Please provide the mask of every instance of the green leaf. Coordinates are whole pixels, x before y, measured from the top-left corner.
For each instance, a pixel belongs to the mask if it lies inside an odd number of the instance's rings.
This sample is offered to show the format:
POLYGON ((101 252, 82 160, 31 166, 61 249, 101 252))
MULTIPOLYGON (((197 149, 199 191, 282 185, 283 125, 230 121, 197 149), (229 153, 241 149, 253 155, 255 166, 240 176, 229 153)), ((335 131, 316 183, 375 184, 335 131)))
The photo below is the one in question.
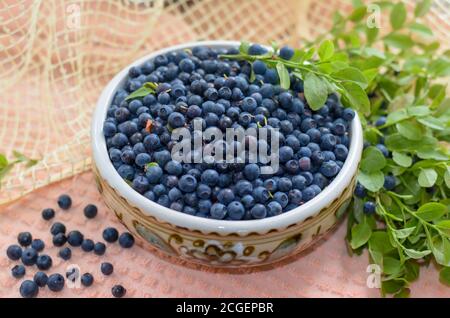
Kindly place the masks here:
POLYGON ((407 108, 406 107, 407 114, 410 116, 418 117, 422 117, 430 114, 431 112, 428 106, 412 106, 407 108))
POLYGON ((409 24, 409 29, 413 32, 414 32, 423 36, 433 36, 433 31, 427 26, 423 24, 416 22, 415 22, 410 25, 409 24))
POLYGON ((371 146, 372 147, 368 147, 364 150, 362 155, 361 166, 360 165, 361 170, 367 173, 371 173, 376 172, 384 168, 386 164, 386 160, 384 156, 380 150, 378 148, 371 146))
POLYGON ((432 75, 436 77, 442 77, 449 76, 450 74, 450 59, 442 57, 431 62, 428 68, 428 72, 432 75))
POLYGON ((430 187, 434 185, 437 179, 437 174, 435 170, 431 168, 426 168, 428 169, 422 169, 419 174, 418 178, 418 182, 421 187, 430 187))
POLYGON ((366 93, 360 86, 352 82, 342 82, 341 84, 344 89, 343 94, 353 108, 358 110, 364 113, 368 113, 370 110, 370 102, 366 93))
POLYGON ((389 125, 390 125, 408 118, 409 117, 405 108, 389 113, 386 120, 386 124, 389 125))
POLYGON ((384 37, 384 41, 387 46, 391 46, 398 49, 405 50, 410 48, 414 45, 414 41, 412 40, 410 36, 403 34, 395 33, 391 33, 384 37))
POLYGON ((414 15, 417 17, 421 17, 425 15, 429 10, 431 6, 432 2, 432 0, 422 0, 417 4, 415 8, 414 15))
POLYGON ((333 42, 329 40, 324 40, 326 41, 323 41, 318 50, 318 54, 320 58, 321 61, 326 61, 330 59, 333 56, 334 52, 334 46, 333 42))
POLYGON ((450 220, 445 220, 441 221, 437 223, 436 224, 437 227, 443 230, 450 230, 450 220))
POLYGON ((379 191, 383 186, 384 182, 384 176, 383 172, 379 171, 378 171, 371 173, 366 173, 362 171, 360 171, 358 175, 358 180, 364 187, 370 191, 375 192, 379 191))
POLYGON ((378 69, 376 68, 370 68, 372 69, 367 69, 363 71, 363 73, 366 79, 368 84, 370 84, 375 78, 378 74, 378 69))
POLYGON ((423 130, 421 126, 415 122, 411 121, 403 121, 396 124, 396 127, 399 133, 406 138, 412 140, 420 140, 423 136, 423 130))
POLYGON ((372 231, 370 227, 366 222, 361 222, 363 223, 358 224, 352 228, 351 233, 352 234, 351 241, 351 246, 354 250, 362 246, 368 242, 372 233, 372 231))
POLYGON ((390 21, 392 28, 396 30, 401 28, 404 24, 406 20, 407 12, 405 6, 402 2, 397 2, 392 9, 390 16, 390 21))
POLYGON ((399 164, 398 165, 406 168, 411 166, 412 164, 412 158, 409 156, 400 152, 395 151, 392 153, 392 157, 395 163, 399 164))
POLYGON ((438 219, 444 215, 447 211, 447 207, 443 204, 435 202, 430 202, 420 206, 416 213, 417 216, 426 221, 432 221, 438 219))
POLYGON ((129 100, 137 98, 141 98, 146 96, 149 94, 154 94, 157 86, 157 84, 152 82, 146 82, 148 83, 144 83, 143 86, 136 90, 125 98, 125 100, 129 100))
POLYGON ((1 154, 0 155, 0 169, 2 169, 6 167, 7 165, 8 167, 8 161, 5 155, 1 154))
POLYGON ((388 256, 383 258, 383 271, 385 274, 392 275, 399 273, 402 269, 402 265, 400 261, 400 260, 388 256))
POLYGON ((409 227, 407 228, 394 230, 392 231, 396 238, 397 237, 399 239, 403 239, 408 237, 411 233, 413 233, 416 228, 417 227, 409 227))
POLYGON ((336 72, 332 74, 333 77, 339 79, 347 81, 353 82, 358 85, 362 88, 364 89, 368 86, 368 82, 365 76, 359 69, 353 67, 349 67, 344 69, 343 69, 336 72))
POLYGON ((382 254, 385 254, 389 253, 395 249, 395 248, 391 243, 388 236, 387 232, 383 231, 376 231, 372 233, 372 234, 369 241, 369 246, 371 250, 378 252, 382 254))
POLYGON ((397 151, 416 151, 424 149, 428 149, 436 146, 437 140, 433 137, 428 136, 424 136, 420 141, 413 141, 408 139, 404 137, 398 133, 393 134, 389 135, 385 138, 385 144, 390 150, 397 151))
POLYGON ((445 128, 444 124, 438 119, 434 117, 430 116, 425 116, 427 117, 422 117, 417 119, 417 121, 426 126, 436 130, 444 130, 445 128))
POLYGON ((278 62, 276 66, 277 71, 280 79, 280 85, 283 89, 287 89, 286 90, 290 88, 290 76, 288 71, 286 67, 282 62, 278 62))
POLYGON ((444 180, 447 187, 450 188, 450 166, 447 166, 444 176, 444 180))
POLYGON ((410 258, 416 259, 420 259, 430 254, 431 252, 430 250, 426 250, 420 251, 418 250, 405 248, 404 251, 410 258))
POLYGON ((355 22, 361 21, 363 19, 367 12, 367 10, 366 6, 362 6, 362 7, 355 8, 349 17, 349 20, 355 22))
POLYGON ((250 43, 246 41, 242 41, 239 47, 239 52, 244 54, 248 54, 249 46, 250 48, 250 43))
POLYGON ((304 83, 304 91, 305 97, 311 109, 316 110, 320 109, 325 103, 327 99, 328 95, 328 88, 325 82, 319 77, 310 71, 306 76, 304 83))
POLYGON ((440 270, 439 277, 439 278, 442 283, 447 285, 450 286, 450 267, 444 267, 440 270))

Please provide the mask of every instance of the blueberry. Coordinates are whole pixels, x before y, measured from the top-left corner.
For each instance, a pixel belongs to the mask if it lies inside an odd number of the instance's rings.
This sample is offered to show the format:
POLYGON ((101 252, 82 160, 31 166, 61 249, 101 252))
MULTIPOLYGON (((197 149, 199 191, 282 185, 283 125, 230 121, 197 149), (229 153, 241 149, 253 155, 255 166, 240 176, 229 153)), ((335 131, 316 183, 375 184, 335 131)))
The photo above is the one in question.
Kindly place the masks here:
POLYGON ((375 213, 376 207, 375 203, 371 201, 367 201, 366 203, 365 201, 363 208, 363 212, 369 215, 375 213))
MULTIPOLYGON (((146 171, 146 176, 149 182, 153 184, 155 184, 159 182, 163 174, 163 170, 157 165, 152 165, 154 166, 149 166, 146 171)), ((171 169, 170 166, 169 169, 171 169)))
POLYGON ((65 225, 59 222, 55 222, 51 227, 50 232, 53 235, 58 235, 56 234, 60 233, 64 234, 66 232, 66 228, 65 225))
POLYGON ((386 124, 386 118, 387 120, 386 116, 380 116, 375 123, 375 126, 379 127, 380 126, 384 126, 382 125, 386 124))
POLYGON ((178 128, 184 126, 185 122, 185 118, 184 115, 178 112, 174 112, 170 114, 168 118, 168 122, 171 128, 178 128))
POLYGON ((44 272, 39 271, 38 273, 37 271, 33 278, 33 281, 40 287, 44 287, 47 285, 48 277, 44 272))
POLYGON ((348 108, 344 109, 344 110, 342 114, 342 118, 343 118, 347 121, 351 121, 355 117, 355 113, 354 110, 350 109, 351 108, 348 108))
POLYGON ((231 219, 236 220, 241 220, 243 217, 245 213, 245 211, 244 207, 241 203, 237 201, 232 201, 234 202, 229 203, 227 207, 227 212, 231 219))
POLYGON ((72 201, 70 196, 66 194, 62 194, 64 195, 60 195, 57 201, 58 204, 60 208, 64 210, 68 210, 71 206, 72 205, 72 201))
POLYGON ((264 187, 260 186, 261 187, 256 187, 253 191, 253 195, 256 201, 260 203, 264 203, 269 200, 270 196, 270 194, 268 190, 264 187))
POLYGON ((286 207, 289 202, 289 199, 287 194, 283 192, 275 192, 273 196, 274 201, 279 203, 280 204, 282 208, 286 207))
POLYGON ((216 203, 211 206, 210 211, 211 217, 215 219, 224 219, 227 213, 227 209, 226 206, 220 203, 216 203))
POLYGON ((324 189, 329 183, 328 179, 322 174, 318 172, 314 174, 313 183, 319 186, 321 188, 319 189, 324 189))
POLYGON ((58 292, 62 290, 64 288, 65 280, 63 276, 60 274, 56 273, 51 275, 48 277, 47 285, 50 290, 54 292, 58 292))
POLYGON ((250 163, 252 164, 247 164, 244 169, 244 174, 247 180, 251 181, 255 180, 259 177, 260 173, 260 169, 258 165, 254 163, 250 163))
POLYGON ((247 112, 253 113, 255 110, 257 106, 257 103, 255 99, 251 97, 245 97, 242 102, 242 109, 247 112))
POLYGON ((94 204, 90 204, 86 205, 83 211, 85 216, 85 217, 91 219, 96 217, 98 209, 97 208, 94 204))
POLYGON ((50 256, 43 254, 45 255, 39 255, 36 260, 36 264, 39 269, 41 270, 45 270, 49 269, 52 265, 52 259, 50 256))
POLYGON ((181 163, 177 161, 172 160, 168 162, 167 163, 164 168, 164 170, 168 172, 169 174, 178 176, 182 174, 183 170, 182 165, 181 163))
POLYGON ((272 193, 275 193, 273 192, 277 191, 278 186, 278 182, 277 179, 271 178, 264 180, 264 187, 269 191, 272 193))
POLYGON ((82 233, 76 230, 72 231, 67 234, 67 242, 72 246, 76 247, 81 246, 81 245, 83 241, 84 237, 82 233))
POLYGON ((304 176, 300 175, 295 175, 297 176, 293 176, 291 182, 292 182, 292 186, 294 189, 303 190, 306 186, 306 180, 304 176))
POLYGON ((278 187, 279 191, 286 192, 287 192, 292 189, 292 182, 289 178, 285 177, 283 177, 279 179, 278 183, 278 187))
POLYGON ((300 190, 296 189, 291 189, 293 190, 290 190, 288 195, 289 201, 289 202, 294 204, 299 205, 302 203, 302 193, 300 190))
POLYGON ((251 216, 256 219, 261 219, 266 217, 267 213, 266 207, 262 204, 257 203, 250 211, 251 215, 251 216))
POLYGON ((113 296, 117 298, 119 298, 124 297, 126 293, 126 289, 121 285, 116 285, 112 287, 111 291, 113 296))
POLYGON ((107 242, 112 243, 117 241, 118 237, 118 232, 115 228, 111 227, 108 227, 103 231, 102 235, 103 239, 107 242))
POLYGON ((341 144, 337 144, 334 150, 334 153, 336 157, 336 159, 343 161, 345 161, 348 155, 348 149, 345 145, 341 144))
POLYGON ((385 157, 389 157, 389 150, 382 144, 377 144, 376 147, 377 148, 380 150, 385 157))
POLYGON ((51 208, 47 208, 42 211, 42 217, 44 220, 48 220, 52 219, 55 215, 55 210, 51 208))
POLYGON ((40 239, 34 239, 31 244, 31 247, 37 251, 38 252, 42 251, 45 247, 45 243, 40 239))
MULTIPOLYGON (((197 196, 201 199, 208 199, 210 196, 212 192, 211 188, 208 185, 204 184, 199 184, 196 190, 197 196)), ((173 199, 172 201, 174 201, 173 199)), ((170 192, 169 193, 170 195, 170 192)))
POLYGON ((395 188, 396 184, 396 178, 394 176, 390 175, 386 175, 384 179, 384 188, 387 190, 393 190, 395 188))
POLYGON ((35 264, 38 257, 38 255, 37 251, 32 248, 27 248, 23 250, 21 258, 23 264, 27 266, 30 266, 35 264))
POLYGON ((101 265, 101 271, 104 275, 108 276, 112 274, 114 269, 113 265, 111 263, 107 262, 103 262, 101 265))
POLYGON ((354 193, 357 197, 362 198, 363 198, 367 195, 366 190, 363 185, 362 185, 359 183, 357 183, 355 188, 354 193))
POLYGON ((20 290, 19 290, 22 297, 25 298, 34 298, 38 295, 39 291, 39 287, 38 286, 34 281, 30 280, 26 280, 21 283, 20 290))
POLYGON ((294 53, 294 49, 288 46, 283 46, 280 50, 280 57, 286 60, 290 60, 293 57, 294 53))
POLYGON ((30 232, 21 232, 20 234, 19 232, 17 239, 18 239, 18 243, 22 246, 26 246, 24 247, 31 245, 32 241, 32 236, 30 232))
POLYGON ((267 216, 270 217, 278 215, 282 213, 282 207, 279 203, 275 201, 271 201, 267 206, 267 216))
POLYGON ((90 252, 95 249, 94 248, 95 244, 94 243, 91 239, 84 239, 81 245, 81 249, 86 252, 90 252))
POLYGON ((267 69, 266 64, 263 62, 259 60, 256 60, 252 65, 254 73, 257 74, 264 75, 267 69))
POLYGON ((316 194, 313 188, 309 186, 310 187, 305 188, 302 192, 302 198, 305 202, 309 201, 314 198, 316 194))
POLYGON ((60 257, 64 260, 69 260, 71 257, 72 253, 70 248, 68 247, 64 247, 66 248, 62 248, 58 253, 59 257, 60 257))
POLYGON ((193 72, 195 69, 195 65, 193 61, 189 58, 184 58, 184 59, 180 61, 179 65, 180 69, 184 72, 189 73, 193 72))
POLYGON ((130 233, 126 232, 123 232, 119 237, 119 245, 123 248, 131 248, 134 244, 134 238, 130 233))
POLYGON ((285 163, 285 167, 287 172, 291 174, 296 174, 298 172, 299 168, 299 161, 295 160, 289 160, 289 161, 285 163))
POLYGON ((204 171, 201 176, 201 182, 210 186, 215 186, 217 183, 219 179, 219 175, 216 170, 208 169, 204 171))
POLYGON ((83 286, 88 287, 92 285, 94 281, 94 278, 92 274, 88 273, 84 273, 81 277, 81 283, 83 286))
POLYGON ((179 189, 184 192, 194 192, 197 186, 197 182, 196 178, 191 175, 184 175, 180 178, 179 185, 179 189))
POLYGON ((138 176, 134 178, 132 182, 132 185, 135 190, 140 193, 145 193, 149 188, 149 182, 147 178, 143 176, 138 176))
POLYGON ((319 170, 323 175, 330 178, 331 177, 333 177, 337 175, 340 169, 340 168, 336 163, 335 161, 325 161, 321 166, 319 170))
POLYGON ((293 97, 291 93, 287 92, 284 92, 279 95, 279 102, 282 108, 289 110, 292 106, 293 101, 293 97))
POLYGON ((94 249, 94 253, 97 255, 103 255, 105 253, 106 249, 106 248, 105 244, 101 242, 97 242, 96 244, 95 242, 94 249))
POLYGON ((336 138, 337 137, 332 134, 324 134, 320 139, 321 143, 320 144, 322 150, 333 150, 336 145, 337 141, 336 138))
POLYGON ((284 146, 279 149, 279 158, 280 162, 284 163, 288 161, 293 158, 294 153, 292 148, 288 146, 284 146))
POLYGON ((26 271, 25 267, 22 265, 16 265, 11 269, 11 273, 13 277, 18 279, 23 277, 25 275, 26 271))
POLYGON ((55 235, 54 235, 52 240, 53 244, 53 245, 58 247, 62 246, 67 242, 67 238, 64 233, 59 233, 55 235))
POLYGON ((19 245, 13 244, 15 245, 10 245, 7 249, 7 253, 6 253, 9 259, 13 260, 17 260, 21 258, 22 254, 22 249, 19 245))
POLYGON ((266 73, 264 75, 264 82, 272 84, 277 84, 279 80, 277 71, 274 69, 267 69, 266 73))
POLYGON ((228 188, 226 188, 221 190, 220 190, 217 196, 217 200, 221 203, 225 205, 227 205, 235 199, 235 196, 232 190, 228 188))
POLYGON ((144 138, 143 143, 143 144, 148 151, 152 151, 156 150, 161 146, 161 142, 157 134, 152 133, 150 134, 144 138))

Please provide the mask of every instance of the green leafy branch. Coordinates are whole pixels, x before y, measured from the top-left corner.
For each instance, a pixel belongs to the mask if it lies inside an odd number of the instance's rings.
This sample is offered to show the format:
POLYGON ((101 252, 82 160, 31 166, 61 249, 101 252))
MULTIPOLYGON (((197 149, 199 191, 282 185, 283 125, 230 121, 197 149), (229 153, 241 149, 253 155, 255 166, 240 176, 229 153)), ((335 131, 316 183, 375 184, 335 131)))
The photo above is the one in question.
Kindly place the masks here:
POLYGON ((39 161, 36 159, 32 159, 17 151, 13 151, 13 155, 14 159, 10 162, 4 154, 0 154, 0 181, 18 164, 24 163, 27 168, 34 166, 39 161))

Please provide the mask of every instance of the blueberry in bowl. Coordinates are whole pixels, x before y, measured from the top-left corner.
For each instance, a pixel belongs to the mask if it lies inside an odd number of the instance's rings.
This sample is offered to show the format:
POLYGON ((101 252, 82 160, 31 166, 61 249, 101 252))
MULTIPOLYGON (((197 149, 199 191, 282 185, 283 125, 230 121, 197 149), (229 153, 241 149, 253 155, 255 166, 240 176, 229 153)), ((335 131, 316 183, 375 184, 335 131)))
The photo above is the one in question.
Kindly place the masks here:
MULTIPOLYGON (((211 41, 179 45, 155 52, 136 61, 117 74, 106 87, 99 99, 92 124, 93 167, 99 189, 106 203, 138 239, 169 254, 194 262, 214 266, 237 267, 267 264, 301 251, 334 226, 350 200, 362 148, 362 132, 358 117, 353 110, 343 107, 337 94, 331 93, 321 109, 313 111, 305 100, 302 81, 291 77, 289 90, 281 88, 277 71, 258 60, 252 63, 227 58, 227 54, 237 54, 239 42, 211 41)), ((268 48, 258 45, 251 45, 248 52, 255 55, 267 54, 268 48)), ((283 48, 279 54, 284 60, 292 57, 290 48, 283 48)))

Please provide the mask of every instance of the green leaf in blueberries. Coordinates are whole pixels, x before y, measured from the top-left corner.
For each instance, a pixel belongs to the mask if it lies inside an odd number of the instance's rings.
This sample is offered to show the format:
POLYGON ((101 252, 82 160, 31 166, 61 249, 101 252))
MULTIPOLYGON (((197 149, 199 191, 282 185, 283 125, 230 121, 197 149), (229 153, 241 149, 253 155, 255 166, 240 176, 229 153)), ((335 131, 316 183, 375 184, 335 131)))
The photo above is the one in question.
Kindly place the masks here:
POLYGON ((249 46, 250 48, 250 43, 246 41, 242 41, 239 47, 239 52, 244 54, 248 54, 249 46))
POLYGON ((305 97, 311 109, 316 110, 320 109, 325 103, 328 97, 328 88, 325 82, 319 77, 310 71, 306 76, 304 83, 304 89, 305 97))
POLYGON ((417 17, 421 17, 425 15, 429 10, 431 6, 432 2, 432 0, 421 0, 417 5, 415 9, 414 14, 417 17))
POLYGON ((347 99, 351 107, 367 114, 370 110, 370 102, 367 95, 363 89, 358 85, 352 82, 343 82, 340 84, 344 87, 343 96, 347 99))
POLYGON ((318 54, 320 58, 321 61, 326 61, 330 59, 333 56, 334 52, 334 46, 333 42, 329 40, 324 40, 326 41, 323 41, 318 50, 318 54))
POLYGON ((450 166, 448 166, 447 165, 446 170, 444 174, 444 180, 447 187, 450 188, 450 166))
POLYGON ((437 179, 437 174, 435 170, 431 168, 426 168, 428 169, 422 169, 419 174, 418 178, 418 182, 421 187, 430 187, 434 185, 437 179))
POLYGON ((417 119, 417 121, 426 126, 433 129, 438 130, 444 130, 445 128, 444 124, 438 119, 434 117, 430 116, 425 116, 427 117, 422 117, 417 119))
POLYGON ((371 173, 378 171, 382 169, 386 166, 386 160, 384 156, 378 148, 371 146, 366 148, 363 152, 362 157, 360 169, 361 168, 364 172, 371 173))
POLYGON ((393 230, 393 234, 399 239, 404 239, 408 237, 409 235, 413 233, 416 228, 417 227, 408 227, 408 228, 393 230))
POLYGON ((370 191, 375 192, 379 191, 383 186, 384 184, 384 176, 383 172, 379 171, 374 172, 370 173, 366 173, 362 171, 360 171, 357 178, 360 183, 367 189, 370 191))
POLYGON ((368 242, 372 233, 372 230, 370 226, 369 226, 367 222, 363 221, 362 223, 358 224, 352 228, 351 233, 352 234, 351 245, 353 249, 359 248, 368 242))
POLYGON ((384 41, 387 46, 391 46, 402 50, 406 50, 410 48, 414 45, 414 41, 412 40, 410 36, 403 34, 395 33, 391 33, 384 37, 384 41))
POLYGON ((280 86, 284 89, 289 89, 290 87, 290 76, 288 70, 285 65, 281 62, 278 62, 276 66, 277 71, 280 79, 280 86))
POLYGON ((405 154, 400 152, 395 151, 392 153, 392 157, 395 163, 402 167, 408 168, 409 167, 412 165, 412 158, 409 156, 405 154))
POLYGON ((433 36, 433 32, 430 28, 423 24, 415 22, 408 26, 411 31, 426 37, 433 36))
POLYGON ((129 100, 137 98, 142 98, 148 95, 149 94, 155 94, 155 90, 157 87, 157 83, 149 82, 145 83, 140 88, 136 90, 125 98, 125 100, 129 100))
POLYGON ((432 253, 431 252, 430 250, 424 250, 420 251, 418 250, 405 248, 404 250, 406 254, 410 257, 414 259, 420 259, 432 253))
POLYGON ((367 7, 365 6, 360 6, 356 8, 355 8, 349 17, 349 20, 355 22, 361 21, 363 19, 367 12, 367 7))
POLYGON ((429 221, 437 220, 447 213, 447 207, 443 204, 435 202, 430 202, 423 205, 417 210, 416 215, 422 219, 422 220, 429 221))
POLYGON ((394 5, 391 11, 390 17, 390 21, 392 28, 396 30, 401 28, 404 24, 406 20, 407 14, 407 12, 405 6, 402 2, 398 2, 398 3, 394 5))

